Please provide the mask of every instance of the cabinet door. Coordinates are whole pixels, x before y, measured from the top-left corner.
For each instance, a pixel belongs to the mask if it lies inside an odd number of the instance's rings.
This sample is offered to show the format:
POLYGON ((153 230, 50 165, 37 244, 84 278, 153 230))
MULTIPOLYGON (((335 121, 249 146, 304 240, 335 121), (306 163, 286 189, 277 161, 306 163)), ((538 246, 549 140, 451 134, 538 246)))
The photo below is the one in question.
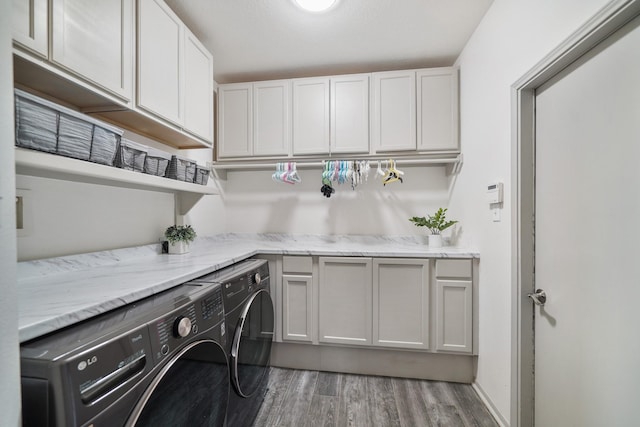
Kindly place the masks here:
POLYGON ((316 154, 323 154, 329 152, 330 142, 330 106, 329 102, 330 86, 328 78, 313 78, 309 79, 297 79, 293 81, 293 109, 292 113, 293 129, 293 155, 316 154))
POLYGON ((373 116, 372 120, 373 126, 373 141, 375 150, 379 152, 391 151, 416 150, 416 92, 415 71, 393 71, 395 72, 373 73, 373 95, 372 104, 373 116))
POLYGON ((12 15, 11 20, 13 28, 12 31, 13 40, 20 45, 42 56, 46 57, 48 53, 48 7, 47 0, 12 0, 12 15))
POLYGON ((319 342, 356 345, 370 345, 372 340, 372 262, 370 258, 330 257, 321 257, 319 261, 320 265, 319 273, 320 277, 319 292, 319 342))
POLYGON ((285 341, 292 341, 313 342, 313 281, 311 275, 297 275, 283 274, 282 278, 283 282, 282 295, 283 299, 282 308, 283 334, 282 339, 285 341))
POLYGON ((330 95, 331 105, 331 151, 335 153, 369 153, 369 147, 369 74, 365 75, 350 75, 331 78, 331 91, 330 95))
POLYGON ((213 60, 212 56, 193 34, 185 27, 184 64, 184 108, 184 129, 208 141, 213 142, 213 60))
POLYGON ((253 155, 289 155, 291 134, 290 125, 291 104, 290 91, 290 81, 286 80, 258 82, 253 84, 253 155))
POLYGON ((183 65, 183 25, 180 20, 162 0, 138 0, 138 106, 151 113, 179 125, 183 124, 183 112, 182 81, 181 76, 183 65))
POLYGON ((425 349, 429 348, 429 261, 417 259, 374 259, 373 264, 373 344, 377 346, 425 349))
POLYGON ((459 150, 458 130, 459 126, 458 93, 458 70, 453 68, 438 68, 427 70, 417 71, 417 132, 418 150, 459 150))
POLYGON ((472 344, 473 340, 472 331, 472 282, 465 280, 450 280, 436 279, 436 338, 438 351, 446 351, 462 353, 472 353, 472 344))
POLYGON ((52 61, 63 67, 127 100, 132 100, 133 61, 133 0, 109 0, 97 1, 75 0, 52 0, 52 57, 52 61))
POLYGON ((219 128, 218 139, 218 157, 222 158, 229 157, 244 157, 252 155, 252 83, 238 83, 218 86, 218 124, 219 128))

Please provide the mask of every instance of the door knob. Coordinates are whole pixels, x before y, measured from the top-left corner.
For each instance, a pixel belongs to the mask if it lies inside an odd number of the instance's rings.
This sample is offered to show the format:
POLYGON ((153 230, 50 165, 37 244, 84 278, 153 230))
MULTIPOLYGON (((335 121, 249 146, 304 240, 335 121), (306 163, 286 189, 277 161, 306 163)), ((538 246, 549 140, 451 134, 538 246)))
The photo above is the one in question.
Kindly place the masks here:
POLYGON ((534 293, 528 293, 527 296, 532 299, 535 304, 541 306, 543 306, 546 302, 547 297, 545 291, 541 289, 537 289, 534 293))

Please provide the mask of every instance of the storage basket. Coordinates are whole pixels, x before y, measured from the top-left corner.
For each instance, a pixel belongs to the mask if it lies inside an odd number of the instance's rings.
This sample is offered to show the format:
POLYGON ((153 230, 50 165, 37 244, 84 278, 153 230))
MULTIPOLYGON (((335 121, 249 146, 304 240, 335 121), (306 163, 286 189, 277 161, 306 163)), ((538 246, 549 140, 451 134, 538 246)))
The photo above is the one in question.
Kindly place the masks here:
POLYGON ((142 144, 137 143, 124 138, 122 138, 117 152, 115 163, 116 167, 137 172, 143 172, 145 161, 147 155, 148 147, 142 144))
POLYGON ((194 179, 194 183, 202 185, 207 185, 208 180, 209 176, 209 169, 201 166, 200 165, 196 165, 196 167, 194 179))
POLYGON ((160 150, 149 147, 147 154, 145 158, 143 173, 164 177, 165 177, 167 172, 168 167, 171 160, 172 156, 171 154, 160 150))
POLYGON ((173 155, 171 159, 167 173, 167 177, 173 179, 181 181, 189 182, 193 183, 195 174, 196 167, 196 163, 192 160, 177 156, 173 155))
POLYGON ((113 166, 118 145, 123 131, 86 115, 20 90, 15 88, 15 113, 16 127, 15 134, 17 146, 113 166))

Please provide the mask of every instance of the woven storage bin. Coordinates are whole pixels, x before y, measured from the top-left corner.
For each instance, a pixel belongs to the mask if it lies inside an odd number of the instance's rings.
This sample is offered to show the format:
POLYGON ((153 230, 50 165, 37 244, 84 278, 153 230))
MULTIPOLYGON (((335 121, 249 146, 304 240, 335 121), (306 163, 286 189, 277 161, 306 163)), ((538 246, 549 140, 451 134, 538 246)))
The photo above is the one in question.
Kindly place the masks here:
POLYGON ((102 164, 113 166, 118 145, 123 131, 86 115, 17 89, 15 89, 16 145, 20 147, 38 150, 102 164))
POLYGON ((208 181, 209 175, 209 169, 206 168, 199 165, 196 165, 196 167, 194 179, 194 183, 202 185, 206 185, 208 181))
POLYGON ((194 179, 196 167, 196 163, 192 160, 177 156, 173 155, 171 159, 167 173, 167 177, 169 178, 187 182, 194 182, 194 179))
POLYGON ((145 158, 143 173, 164 177, 166 176, 167 170, 172 157, 171 154, 166 152, 149 147, 147 155, 145 158))
POLYGON ((143 171, 148 148, 147 146, 122 138, 117 152, 115 164, 117 167, 128 170, 139 172, 143 171))

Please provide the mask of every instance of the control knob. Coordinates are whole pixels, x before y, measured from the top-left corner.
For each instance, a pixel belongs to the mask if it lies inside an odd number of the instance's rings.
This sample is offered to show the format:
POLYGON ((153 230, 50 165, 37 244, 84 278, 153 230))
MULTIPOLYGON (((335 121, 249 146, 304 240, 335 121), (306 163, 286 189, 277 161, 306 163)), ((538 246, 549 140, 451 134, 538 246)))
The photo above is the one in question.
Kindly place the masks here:
POLYGON ((255 285, 256 284, 260 284, 261 280, 261 276, 260 273, 255 273, 254 278, 255 285))
POLYGON ((185 337, 189 335, 191 331, 192 325, 190 318, 183 316, 178 316, 174 323, 173 333, 177 337, 185 337))

